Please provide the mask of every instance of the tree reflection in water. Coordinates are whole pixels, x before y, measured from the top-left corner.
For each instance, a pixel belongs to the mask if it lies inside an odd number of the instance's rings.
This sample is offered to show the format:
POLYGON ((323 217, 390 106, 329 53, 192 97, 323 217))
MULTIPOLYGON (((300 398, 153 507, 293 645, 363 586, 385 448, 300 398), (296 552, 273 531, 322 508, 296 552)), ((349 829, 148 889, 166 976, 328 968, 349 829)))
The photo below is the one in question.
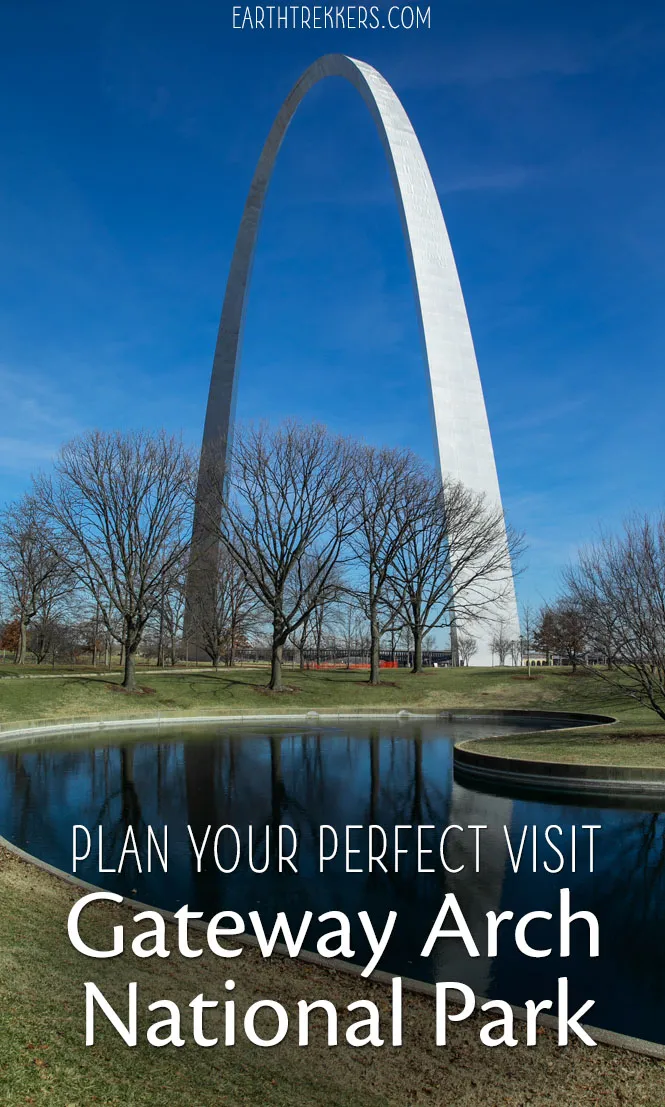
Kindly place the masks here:
MULTIPOLYGON (((71 869, 72 824, 102 825, 106 865, 115 864, 130 825, 144 850, 147 827, 169 826, 169 871, 98 874, 96 851, 80 873, 85 879, 173 910, 185 901, 208 917, 227 906, 244 914, 258 907, 268 920, 281 909, 296 923, 307 908, 316 915, 335 908, 353 916, 365 909, 379 926, 393 908, 399 919, 383 968, 424 979, 463 980, 481 994, 497 994, 516 1002, 550 993, 558 972, 570 976, 586 996, 597 996, 594 1022, 617 1026, 611 1004, 607 956, 613 958, 612 971, 645 1019, 661 1004, 665 959, 661 938, 665 899, 665 816, 649 812, 594 809, 506 799, 477 793, 452 783, 452 739, 502 731, 496 723, 433 721, 356 720, 354 724, 195 729, 186 739, 171 728, 152 735, 127 735, 116 745, 98 731, 86 741, 63 741, 0 755, 0 833, 63 869, 71 869), (486 911, 552 909, 560 886, 571 886, 574 906, 596 912, 601 922, 602 949, 609 952, 603 963, 531 961, 500 945, 498 960, 468 958, 460 941, 439 942, 428 964, 418 955, 445 893, 455 892, 479 947, 483 949, 486 911), (514 877, 507 866, 503 826, 513 826, 517 841, 524 823, 540 826, 603 823, 596 850, 597 873, 558 877, 525 871, 514 877), (437 828, 426 845, 435 851, 426 861, 435 873, 418 873, 415 848, 400 857, 399 871, 346 873, 342 855, 319 873, 318 840, 321 824, 336 826, 342 846, 345 825, 382 826, 392 847, 394 826, 424 824, 437 828), (243 858, 236 872, 220 873, 209 850, 199 875, 187 834, 188 823, 198 842, 225 823, 238 827, 243 858), (475 874, 473 833, 450 833, 446 858, 460 873, 445 873, 438 859, 438 835, 450 823, 488 826, 482 837, 481 873, 475 874), (280 824, 289 824, 299 836, 298 873, 277 871, 274 841, 280 824), (250 873, 247 863, 250 826, 253 832, 254 863, 263 873, 250 873)), ((220 859, 229 868, 236 852, 230 835, 225 835, 220 859)), ((644 1035, 645 1027, 634 1022, 627 1029, 644 1035)), ((365 852, 352 860, 365 869, 365 852)), ((367 952, 357 940, 357 960, 367 952)))

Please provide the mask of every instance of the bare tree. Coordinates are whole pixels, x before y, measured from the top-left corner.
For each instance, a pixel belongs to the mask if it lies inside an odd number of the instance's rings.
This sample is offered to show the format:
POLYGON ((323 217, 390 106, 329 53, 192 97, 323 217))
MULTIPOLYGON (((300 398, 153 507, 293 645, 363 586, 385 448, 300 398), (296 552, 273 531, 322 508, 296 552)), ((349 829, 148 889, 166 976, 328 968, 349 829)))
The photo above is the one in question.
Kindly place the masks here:
POLYGON ((316 665, 321 663, 322 651, 326 643, 331 647, 335 648, 335 632, 340 623, 341 609, 353 591, 348 584, 339 564, 331 575, 329 586, 320 597, 312 613, 312 646, 314 650, 316 665))
POLYGON ((193 471, 192 458, 181 441, 162 432, 154 435, 144 432, 110 433, 93 431, 65 446, 55 463, 53 477, 41 477, 36 485, 39 499, 54 528, 56 543, 64 550, 68 567, 97 603, 106 628, 123 646, 124 672, 123 687, 129 691, 136 687, 135 660, 146 625, 157 609, 166 583, 181 561, 190 539, 193 471))
POLYGON ((94 602, 85 605, 85 609, 80 612, 78 628, 80 638, 84 651, 90 654, 92 666, 96 668, 99 662, 100 652, 103 647, 106 631, 103 625, 98 605, 94 602))
MULTIPOLYGON (((291 641, 299 656, 299 666, 302 671, 305 667, 305 651, 311 648, 314 652, 316 665, 320 664, 323 640, 327 625, 335 616, 335 607, 341 596, 346 595, 348 590, 337 568, 335 568, 329 579, 328 585, 323 593, 315 597, 314 605, 295 633, 291 637, 291 641)), ((290 595, 289 600, 296 598, 290 595)))
POLYGON ((178 658, 178 650, 184 636, 184 625, 186 594, 186 581, 191 555, 189 549, 186 555, 167 573, 163 573, 158 605, 151 621, 149 638, 144 636, 144 641, 150 652, 156 655, 158 668, 166 667, 167 661, 172 668, 176 665, 178 658))
POLYGON ((40 616, 34 622, 30 636, 30 647, 40 665, 49 658, 54 667, 58 660, 65 659, 73 663, 77 662, 80 653, 85 652, 86 642, 79 625, 74 622, 68 622, 61 618, 53 618, 45 619, 40 616))
POLYGON ((7 507, 0 517, 0 579, 7 593, 9 604, 18 622, 18 639, 15 657, 16 664, 23 664, 26 660, 29 628, 37 615, 42 613, 46 620, 53 618, 55 605, 72 587, 71 573, 57 548, 47 520, 35 495, 26 495, 19 501, 7 507))
POLYGON ((395 622, 395 611, 400 605, 395 595, 395 580, 392 581, 392 606, 386 606, 385 597, 391 571, 408 532, 413 525, 413 512, 420 499, 420 489, 424 479, 422 462, 409 450, 385 449, 363 446, 357 450, 357 495, 358 501, 357 526, 352 535, 350 544, 366 579, 358 594, 365 610, 370 630, 370 683, 375 685, 380 683, 380 638, 395 622))
POLYGON ((33 621, 30 631, 29 640, 30 649, 38 665, 42 664, 50 654, 54 654, 53 647, 58 636, 60 625, 51 615, 44 613, 33 621))
POLYGON ((665 512, 653 521, 647 516, 627 520, 619 537, 602 536, 597 543, 580 552, 577 564, 567 572, 566 579, 571 600, 582 610, 591 641, 599 641, 611 630, 612 668, 591 667, 592 673, 618 691, 627 694, 665 719, 665 512))
POLYGON ((388 607, 391 617, 390 622, 385 632, 385 638, 390 654, 390 660, 394 662, 396 659, 396 652, 402 635, 404 631, 404 618, 402 610, 397 608, 393 609, 388 607))
POLYGON ((292 643, 298 654, 299 662, 299 667, 302 672, 305 668, 305 652, 312 638, 312 626, 310 625, 313 620, 311 615, 304 619, 297 630, 292 637, 292 643))
POLYGON ((190 614, 197 641, 209 657, 214 668, 218 668, 223 656, 230 667, 234 664, 236 649, 245 643, 247 635, 257 620, 258 602, 241 569, 225 545, 219 545, 217 552, 216 572, 202 575, 191 603, 190 614))
POLYGON ((512 640, 508 634, 506 622, 500 619, 496 626, 494 635, 491 640, 491 647, 492 653, 497 655, 500 667, 505 666, 507 658, 511 650, 512 640))
POLYGON ((598 548, 581 552, 579 566, 569 566, 564 572, 563 577, 567 595, 573 604, 585 613, 587 643, 589 648, 603 655, 610 670, 614 664, 614 657, 622 637, 621 614, 609 597, 602 595, 598 585, 599 576, 596 571, 599 567, 590 563, 598 559, 598 548))
POLYGON ((339 633, 339 641, 345 655, 347 669, 351 666, 353 656, 363 658, 368 655, 370 643, 367 620, 363 607, 359 601, 355 590, 350 589, 339 598, 333 610, 333 617, 339 633))
POLYGON ((354 522, 352 508, 354 493, 353 451, 346 440, 331 435, 322 425, 305 426, 290 421, 275 429, 265 426, 237 428, 228 468, 223 473, 212 465, 199 502, 207 513, 205 525, 209 532, 206 559, 200 563, 206 570, 213 538, 222 543, 240 567, 250 589, 268 613, 272 625, 270 690, 282 692, 282 661, 284 644, 310 616, 319 602, 337 588, 335 570, 354 522), (214 534, 216 514, 221 506, 221 528, 214 534))
POLYGON ((521 538, 510 530, 507 535, 502 510, 487 505, 483 496, 467 489, 459 482, 450 482, 444 491, 436 474, 431 472, 423 483, 419 501, 410 503, 409 524, 389 576, 392 590, 392 605, 402 604, 405 619, 413 636, 414 648, 413 673, 422 672, 422 642, 426 633, 437 628, 474 624, 485 620, 489 610, 495 610, 511 585, 514 559, 521 553, 521 538))
POLYGON ((521 619, 521 625, 523 629, 523 633, 520 641, 522 661, 526 660, 527 676, 530 680, 532 676, 530 655, 532 643, 534 623, 534 611, 530 604, 526 603, 522 606, 521 619))
POLYGON ((313 627, 312 632, 313 643, 315 654, 315 662, 318 666, 321 662, 321 654, 324 635, 326 628, 326 618, 336 599, 334 591, 331 591, 330 597, 322 597, 315 607, 312 616, 313 627))
POLYGON ((578 665, 583 662, 589 641, 589 618, 584 606, 574 595, 566 595, 550 608, 552 641, 554 650, 566 659, 575 673, 578 665))
POLYGON ((85 625, 80 618, 79 598, 72 588, 62 597, 46 597, 37 615, 31 624, 29 638, 29 645, 37 664, 41 664, 49 658, 54 665, 57 659, 67 653, 74 661, 77 654, 85 651, 87 646, 85 630, 85 625))
POLYGON ((469 665, 471 657, 475 655, 478 649, 478 645, 476 640, 473 636, 462 633, 457 635, 457 647, 459 658, 465 666, 469 665))
POLYGON ((181 639, 183 634, 185 609, 186 562, 184 558, 180 565, 176 566, 169 584, 164 593, 161 606, 160 618, 162 627, 163 650, 165 653, 167 642, 168 646, 171 667, 175 667, 177 661, 178 643, 181 639))

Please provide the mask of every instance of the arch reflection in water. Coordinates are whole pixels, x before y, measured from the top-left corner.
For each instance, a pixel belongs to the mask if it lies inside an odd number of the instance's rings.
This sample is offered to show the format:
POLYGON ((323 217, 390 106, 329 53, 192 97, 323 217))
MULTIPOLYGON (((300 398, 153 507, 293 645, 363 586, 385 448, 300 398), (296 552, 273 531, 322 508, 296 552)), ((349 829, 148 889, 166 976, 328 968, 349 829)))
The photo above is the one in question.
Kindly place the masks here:
MULTIPOLYGON (((171 910, 185 903, 209 916, 227 906, 244 915, 257 908, 268 920, 281 909, 296 923, 309 908, 315 916, 332 909, 345 911, 352 920, 364 909, 380 928, 390 910, 398 911, 398 922, 381 967, 395 973, 427 980, 460 980, 478 992, 517 1002, 554 995, 557 975, 571 980, 571 1003, 595 998, 591 1023, 660 1041, 665 953, 661 939, 665 913, 665 817, 653 812, 555 804, 482 795, 452 782, 453 739, 519 729, 520 723, 431 721, 356 721, 335 726, 293 725, 194 730, 188 735, 167 731, 124 736, 120 743, 101 733, 0 754, 0 834, 55 865, 70 870, 72 825, 102 826, 109 859, 119 849, 129 825, 143 841, 147 826, 169 825, 169 870, 99 874, 93 858, 79 870, 84 879, 171 910), (556 910, 560 887, 570 887, 573 907, 594 911, 601 923, 601 958, 590 962, 582 939, 565 962, 554 957, 533 961, 517 953, 509 931, 494 960, 468 958, 460 941, 440 941, 427 962, 418 955, 447 890, 456 894, 482 950, 486 911, 556 910), (346 873, 341 855, 319 873, 318 838, 322 823, 338 828, 372 823, 384 827, 390 842, 395 825, 432 825, 433 873, 418 873, 415 848, 400 860, 399 872, 346 873), (603 824, 597 840, 595 873, 512 872, 506 853, 503 826, 509 826, 517 842, 523 826, 570 825, 603 824), (289 823, 299 838, 298 872, 278 872, 273 859, 262 874, 249 872, 245 861, 231 874, 220 873, 208 854, 200 874, 185 830, 188 822, 200 842, 207 826, 236 825, 246 859, 250 826, 255 830, 256 867, 263 867, 265 830, 289 823), (450 835, 447 857, 451 866, 466 866, 459 874, 447 874, 436 860, 438 833, 450 823, 483 826, 480 874, 474 874, 473 834, 450 835), (616 994, 626 997, 617 1009, 616 994)), ((370 953, 360 934, 354 934, 356 961, 366 963, 370 953)), ((221 858, 229 866, 236 851, 227 835, 221 858)), ((532 939, 536 946, 547 936, 533 923, 532 939)))

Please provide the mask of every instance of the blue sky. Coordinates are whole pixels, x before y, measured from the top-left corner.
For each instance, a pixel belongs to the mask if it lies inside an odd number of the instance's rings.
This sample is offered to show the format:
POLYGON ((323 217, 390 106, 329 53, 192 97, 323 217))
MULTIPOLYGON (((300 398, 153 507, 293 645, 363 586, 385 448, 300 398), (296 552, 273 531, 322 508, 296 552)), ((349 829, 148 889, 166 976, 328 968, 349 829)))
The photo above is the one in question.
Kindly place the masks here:
MULTIPOLYGON (((274 114, 299 73, 321 53, 340 50, 379 67, 405 103, 432 169, 455 251, 477 349, 506 511, 530 544, 520 594, 537 602, 555 592, 558 570, 599 525, 616 526, 631 510, 663 507, 665 235, 665 11, 662 4, 434 0, 430 31, 233 31, 230 3, 0 0, 0 501, 17 496, 66 439, 89 427, 167 426, 198 445, 226 273, 248 184, 274 114)), ((326 81, 304 101, 285 143, 270 191, 254 271, 239 396, 240 417, 311 417, 373 441, 409 445, 431 457, 430 414, 409 275, 391 185, 373 126, 356 93, 339 81, 326 81)))

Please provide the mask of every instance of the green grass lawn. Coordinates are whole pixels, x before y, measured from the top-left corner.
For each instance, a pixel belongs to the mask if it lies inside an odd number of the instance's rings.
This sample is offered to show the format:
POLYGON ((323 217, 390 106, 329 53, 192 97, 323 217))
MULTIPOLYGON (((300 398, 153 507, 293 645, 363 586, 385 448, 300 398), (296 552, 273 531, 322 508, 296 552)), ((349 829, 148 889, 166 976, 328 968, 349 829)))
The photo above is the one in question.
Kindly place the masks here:
POLYGON ((604 714, 618 718, 618 725, 486 740, 497 755, 596 763, 665 765, 665 726, 651 713, 623 695, 612 693, 608 686, 591 674, 558 668, 540 672, 528 680, 524 671, 509 669, 431 669, 415 677, 405 670, 386 670, 380 687, 369 686, 366 671, 285 669, 286 692, 275 695, 267 690, 268 667, 240 667, 216 671, 203 666, 194 671, 139 672, 140 695, 123 693, 120 673, 53 675, 48 679, 31 679, 11 664, 0 666, 0 725, 7 726, 19 721, 134 716, 213 714, 260 714, 351 711, 418 710, 435 712, 456 709, 502 709, 576 711, 604 714))
POLYGON ((553 670, 528 680, 523 672, 507 669, 431 669, 415 677, 406 670, 385 670, 380 687, 369 686, 366 671, 285 669, 284 678, 289 690, 275 695, 267 690, 268 670, 264 667, 240 667, 215 671, 206 666, 186 673, 176 671, 138 673, 139 684, 151 691, 144 694, 125 694, 120 688, 120 674, 84 674, 43 679, 15 679, 23 675, 14 665, 0 666, 0 721, 6 722, 23 719, 130 714, 151 714, 156 711, 194 713, 200 710, 232 714, 238 712, 301 712, 316 709, 324 711, 415 708, 434 711, 460 707, 473 708, 581 710, 615 715, 618 711, 628 724, 643 725, 649 717, 623 697, 611 698, 604 686, 588 675, 573 675, 565 670, 553 670))
POLYGON ((564 731, 556 731, 491 738, 460 743, 466 748, 500 757, 577 764, 653 768, 665 768, 665 726, 661 724, 636 728, 624 726, 612 731, 605 727, 564 731))
MULTIPOLYGON (((66 934, 67 915, 79 891, 0 848, 0 1103, 5 1107, 215 1107, 473 1107, 531 1104, 535 1107, 591 1107, 595 1104, 661 1107, 665 1100, 665 1064, 601 1045, 592 1050, 578 1043, 561 1050, 554 1032, 543 1028, 535 1048, 523 1045, 523 1026, 516 1024, 520 1046, 490 1050, 480 1043, 478 1018, 452 1027, 447 1048, 435 1046, 433 1000, 405 993, 403 1048, 391 1048, 388 1039, 384 1048, 351 1048, 345 1044, 344 1029, 354 1017, 345 1008, 357 999, 372 999, 386 1015, 389 989, 346 974, 276 957, 264 961, 255 949, 247 949, 233 962, 222 962, 207 951, 198 960, 123 957, 119 959, 91 961, 72 949, 66 934), (166 1013, 139 1016, 139 1044, 130 1050, 103 1019, 94 1047, 84 1045, 84 981, 93 980, 120 1014, 129 979, 138 981, 141 1013, 152 1000, 169 998, 185 1013, 193 996, 225 1000, 224 981, 230 976, 236 981, 234 995, 240 1015, 258 998, 277 998, 293 1016, 298 1000, 331 999, 340 1013, 340 1045, 331 1049, 325 1044, 323 1019, 313 1021, 309 1047, 301 1048, 290 1036, 278 1047, 265 1049, 250 1046, 241 1032, 234 1047, 199 1048, 191 1043, 191 1026, 183 1019, 184 1046, 155 1049, 146 1044, 145 1028, 166 1013)), ((108 944, 112 925, 124 924, 129 940, 137 931, 125 906, 97 905, 82 928, 88 941, 108 944)), ((206 1013, 207 1034, 223 1035, 219 1013, 206 1013)), ((171 931, 166 948, 176 944, 171 931)))

